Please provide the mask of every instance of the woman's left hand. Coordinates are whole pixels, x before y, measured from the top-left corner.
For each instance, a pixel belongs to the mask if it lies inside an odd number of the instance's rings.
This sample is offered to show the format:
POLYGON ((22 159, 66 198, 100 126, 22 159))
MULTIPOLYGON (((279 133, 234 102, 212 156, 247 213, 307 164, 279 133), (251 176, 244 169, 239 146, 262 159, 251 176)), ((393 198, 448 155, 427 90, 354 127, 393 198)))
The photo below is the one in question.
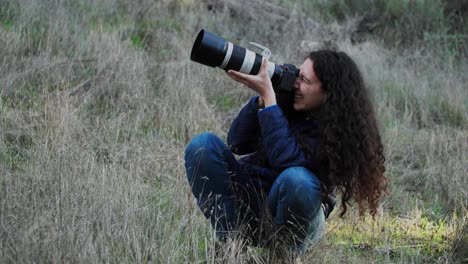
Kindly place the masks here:
POLYGON ((267 68, 268 66, 267 59, 264 58, 259 72, 257 75, 252 75, 246 74, 232 70, 230 70, 226 73, 233 79, 239 82, 256 91, 262 98, 265 104, 265 107, 276 104, 276 99, 275 95, 271 81, 269 77, 267 68))

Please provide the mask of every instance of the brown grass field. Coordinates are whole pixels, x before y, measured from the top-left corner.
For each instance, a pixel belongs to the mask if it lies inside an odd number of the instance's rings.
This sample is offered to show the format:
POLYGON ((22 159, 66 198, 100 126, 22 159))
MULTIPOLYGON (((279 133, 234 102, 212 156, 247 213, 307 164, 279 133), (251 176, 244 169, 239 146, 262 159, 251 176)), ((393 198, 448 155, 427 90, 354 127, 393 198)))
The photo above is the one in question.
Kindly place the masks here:
POLYGON ((375 219, 358 219, 356 207, 342 219, 335 211, 327 222, 327 234, 319 244, 310 249, 302 260, 306 263, 468 263, 468 38, 466 17, 445 14, 442 1, 387 1, 382 4, 362 0, 350 1, 290 0, 263 1, 153 0, 0 0, 0 263, 263 263, 280 262, 268 250, 244 246, 243 241, 233 241, 225 245, 220 255, 214 252, 216 241, 213 231, 194 203, 186 178, 183 158, 186 143, 199 132, 210 131, 224 138, 234 116, 254 93, 232 81, 220 70, 200 65, 189 60, 191 47, 198 32, 202 27, 246 48, 250 40, 268 46, 273 52, 272 61, 300 64, 313 45, 335 47, 348 53, 358 64, 372 92, 383 138, 386 158, 386 176, 391 180, 391 193, 383 202, 375 219), (378 20, 364 31, 360 28, 368 12, 378 16, 378 20))

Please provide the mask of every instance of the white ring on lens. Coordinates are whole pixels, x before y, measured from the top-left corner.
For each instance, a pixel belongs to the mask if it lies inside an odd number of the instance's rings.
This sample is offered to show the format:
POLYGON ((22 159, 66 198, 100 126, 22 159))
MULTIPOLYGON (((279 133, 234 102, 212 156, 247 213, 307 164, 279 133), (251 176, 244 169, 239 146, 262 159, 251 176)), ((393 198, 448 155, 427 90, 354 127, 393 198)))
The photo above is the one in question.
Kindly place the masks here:
POLYGON ((271 79, 274 73, 275 69, 275 64, 269 61, 268 60, 268 64, 267 71, 268 69, 268 74, 270 78, 271 79))
POLYGON ((245 55, 243 63, 239 71, 244 73, 249 74, 253 67, 255 61, 256 53, 246 49, 246 55, 245 55))
POLYGON ((227 65, 231 57, 233 50, 233 44, 230 42, 228 42, 228 48, 224 58, 223 61, 219 67, 224 70, 227 65))

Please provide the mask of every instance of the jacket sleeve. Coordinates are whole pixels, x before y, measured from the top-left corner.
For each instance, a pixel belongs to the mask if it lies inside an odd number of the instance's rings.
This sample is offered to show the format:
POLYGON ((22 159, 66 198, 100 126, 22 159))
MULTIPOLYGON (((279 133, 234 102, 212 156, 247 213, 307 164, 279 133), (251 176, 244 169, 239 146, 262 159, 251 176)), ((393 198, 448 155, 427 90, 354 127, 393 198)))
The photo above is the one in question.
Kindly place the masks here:
POLYGON ((310 161, 306 159, 305 153, 304 153, 295 136, 289 127, 288 121, 279 106, 274 105, 264 109, 258 113, 259 123, 261 128, 261 132, 263 140, 262 144, 267 153, 267 157, 271 167, 276 170, 280 171, 293 166, 298 166, 307 167, 310 165, 310 161))
POLYGON ((248 154, 256 151, 260 133, 260 129, 258 119, 258 109, 255 104, 255 100, 259 97, 257 96, 250 99, 249 103, 243 107, 239 114, 234 120, 230 127, 227 138, 227 142, 230 149, 233 153, 240 155, 248 154))

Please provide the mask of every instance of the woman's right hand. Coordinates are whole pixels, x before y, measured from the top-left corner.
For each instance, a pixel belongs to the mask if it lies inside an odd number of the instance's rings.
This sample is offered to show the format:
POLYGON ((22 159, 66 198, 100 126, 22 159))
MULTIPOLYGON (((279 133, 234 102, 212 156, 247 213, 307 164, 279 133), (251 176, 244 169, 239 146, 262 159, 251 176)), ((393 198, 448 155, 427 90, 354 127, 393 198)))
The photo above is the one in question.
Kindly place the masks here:
POLYGON ((226 73, 233 79, 241 83, 254 90, 259 94, 262 99, 263 100, 258 103, 262 102, 265 107, 276 104, 276 98, 275 93, 273 89, 273 86, 269 77, 267 68, 268 64, 267 59, 263 58, 262 65, 258 74, 256 75, 251 75, 232 70, 230 70, 226 73))

